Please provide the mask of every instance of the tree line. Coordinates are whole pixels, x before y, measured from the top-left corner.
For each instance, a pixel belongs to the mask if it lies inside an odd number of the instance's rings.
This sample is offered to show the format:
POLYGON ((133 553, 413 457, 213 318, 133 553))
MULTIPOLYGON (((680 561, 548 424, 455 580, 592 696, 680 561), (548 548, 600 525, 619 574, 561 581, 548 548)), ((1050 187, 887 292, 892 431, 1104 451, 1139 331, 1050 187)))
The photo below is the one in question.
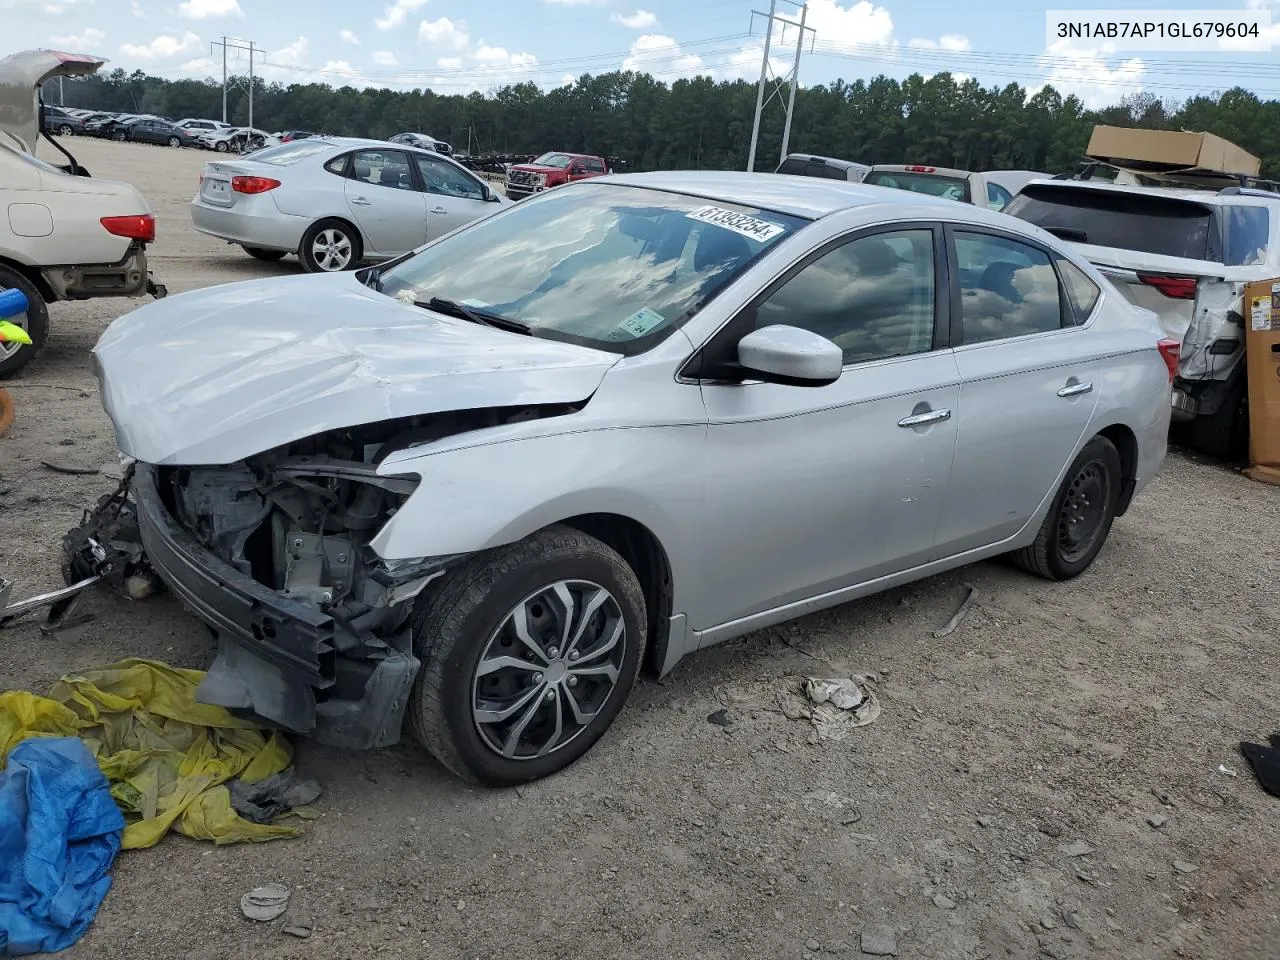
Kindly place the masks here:
MULTIPOLYGON (((556 149, 619 157, 632 169, 742 169, 748 154, 756 94, 755 83, 696 77, 667 84, 643 73, 625 71, 581 76, 576 82, 548 91, 526 82, 483 93, 441 95, 429 89, 401 90, 255 82, 254 126, 272 130, 302 129, 339 135, 382 138, 417 130, 450 142, 457 152, 524 154, 556 149)), ((1030 97, 1023 86, 985 87, 971 77, 959 83, 947 72, 926 78, 916 73, 901 81, 886 77, 811 86, 798 91, 789 149, 869 163, 917 163, 972 169, 1024 169, 1056 174, 1074 169, 1083 156, 1093 124, 1204 131, 1219 134, 1262 158, 1262 175, 1280 179, 1280 101, 1264 101, 1240 87, 1178 103, 1139 93, 1102 110, 1087 110, 1079 98, 1045 87, 1030 97)), ((214 80, 172 80, 119 69, 64 83, 65 106, 155 114, 172 118, 222 116, 223 88, 214 80)), ((757 156, 758 169, 774 168, 782 140, 782 110, 775 109, 764 117, 757 156)), ((248 122, 247 90, 228 90, 228 121, 241 126, 248 122)), ((56 83, 46 87, 45 102, 60 102, 56 83)))

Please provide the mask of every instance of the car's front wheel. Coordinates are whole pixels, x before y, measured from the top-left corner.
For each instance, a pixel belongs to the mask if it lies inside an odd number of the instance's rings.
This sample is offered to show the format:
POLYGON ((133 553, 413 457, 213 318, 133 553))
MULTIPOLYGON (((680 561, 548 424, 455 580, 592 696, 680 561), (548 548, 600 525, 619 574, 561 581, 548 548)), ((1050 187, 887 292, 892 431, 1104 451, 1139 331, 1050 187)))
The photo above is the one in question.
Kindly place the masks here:
POLYGON ((587 752, 613 722, 636 683, 647 636, 646 606, 638 578, 622 557, 604 543, 571 527, 554 526, 518 543, 475 556, 450 573, 420 601, 413 620, 415 649, 423 664, 406 712, 417 739, 451 771, 469 780, 497 787, 542 778, 566 767, 587 752))
POLYGON ((217 142, 215 148, 217 152, 228 152, 228 141, 222 140, 217 142))
POLYGON ((25 329, 31 341, 30 345, 16 343, 0 342, 0 378, 12 376, 28 364, 44 349, 48 336, 48 311, 44 299, 36 287, 24 276, 8 267, 0 266, 0 290, 11 289, 20 289, 27 299, 28 307, 24 314, 7 318, 9 322, 25 329))
POLYGON ((168 140, 168 145, 172 148, 177 148, 181 147, 181 140, 176 136, 171 136, 168 140))
POLYGON ((1069 468, 1034 543, 1011 554, 1014 563, 1026 570, 1051 580, 1065 580, 1076 576, 1088 568, 1102 548, 1114 520, 1123 478, 1120 456, 1115 446, 1105 437, 1095 436, 1085 446, 1069 468))
POLYGON ((111 135, 111 139, 119 142, 120 143, 124 143, 128 139, 128 135, 122 130, 118 130, 111 135))
POLYGON ((59 131, 60 135, 68 137, 74 135, 74 129, 69 125, 63 125, 59 131))
POLYGON ((318 222, 308 229, 300 245, 299 256, 307 272, 335 272, 355 268, 361 260, 361 242, 358 232, 343 220, 327 219, 318 222))

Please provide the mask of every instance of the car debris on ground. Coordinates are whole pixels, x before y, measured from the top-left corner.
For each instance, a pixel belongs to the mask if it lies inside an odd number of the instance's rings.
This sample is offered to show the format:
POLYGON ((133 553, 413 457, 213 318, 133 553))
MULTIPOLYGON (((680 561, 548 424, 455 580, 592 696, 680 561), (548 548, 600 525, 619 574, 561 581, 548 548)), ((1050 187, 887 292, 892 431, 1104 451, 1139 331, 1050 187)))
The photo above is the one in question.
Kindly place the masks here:
POLYGON ((1269 746, 1248 741, 1240 743, 1240 749, 1250 764, 1259 783, 1266 792, 1280 798, 1280 731, 1269 736, 1269 746))

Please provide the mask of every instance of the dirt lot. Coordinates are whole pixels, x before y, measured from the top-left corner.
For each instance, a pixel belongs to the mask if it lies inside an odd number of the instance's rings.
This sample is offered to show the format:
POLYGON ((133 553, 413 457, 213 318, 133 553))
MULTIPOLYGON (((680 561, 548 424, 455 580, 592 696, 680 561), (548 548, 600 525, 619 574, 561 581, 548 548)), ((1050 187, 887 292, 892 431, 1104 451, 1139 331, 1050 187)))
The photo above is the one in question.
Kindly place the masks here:
MULTIPOLYGON (((302 839, 219 849, 178 838, 119 859, 112 894, 72 958, 532 958, 858 956, 864 924, 889 924, 904 958, 1182 958, 1243 960, 1280 958, 1280 802, 1259 790, 1236 746, 1280 728, 1280 491, 1172 453, 1160 475, 1117 526, 1097 564, 1077 581, 1053 586, 991 562, 822 614, 694 656, 662 683, 643 683, 611 733, 570 771, 516 792, 466 789, 411 744, 361 756, 300 744, 300 769, 325 783, 324 815, 302 839), (803 677, 878 671, 884 715, 843 742, 811 742, 809 727, 776 711, 772 696, 803 677), (301 942, 241 919, 237 901, 249 887, 282 881, 318 923, 314 938, 301 942), (981 592, 971 616, 950 637, 935 639, 969 583, 981 592), (706 718, 724 706, 735 722, 726 730, 706 718), (1062 849, 1079 840, 1094 851, 1074 858, 1062 849)), ((109 321, 136 304, 108 301, 54 306, 51 347, 14 385, 19 420, 0 446, 0 571, 20 581, 20 594, 58 585, 56 542, 111 480, 54 473, 40 464, 47 457, 98 467, 116 456, 88 366, 88 351, 109 321)), ((78 643, 45 640, 33 624, 0 634, 0 684, 43 692, 60 674, 134 655, 204 668, 212 652, 205 631, 167 596, 132 606, 104 595, 91 598, 96 620, 78 643)), ((293 260, 267 266, 191 230, 186 209, 206 154, 75 139, 71 145, 95 174, 131 180, 146 192, 160 220, 151 266, 171 292, 297 270, 293 260)))

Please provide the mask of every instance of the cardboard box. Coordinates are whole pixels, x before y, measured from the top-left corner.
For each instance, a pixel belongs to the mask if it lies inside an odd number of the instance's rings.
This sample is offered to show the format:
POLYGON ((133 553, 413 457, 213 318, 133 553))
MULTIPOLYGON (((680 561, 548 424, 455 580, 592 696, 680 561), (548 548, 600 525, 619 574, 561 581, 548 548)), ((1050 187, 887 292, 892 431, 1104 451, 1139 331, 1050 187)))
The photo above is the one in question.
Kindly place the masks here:
POLYGON ((1230 142, 1211 133, 1123 128, 1095 125, 1087 151, 1089 158, 1113 163, 1118 166, 1154 172, 1196 171, 1257 176, 1260 170, 1260 159, 1230 142))
POLYGON ((1248 384, 1248 402, 1250 429, 1250 468, 1247 472, 1253 479, 1280 485, 1280 280, 1249 283, 1245 289, 1246 323, 1246 349, 1245 356, 1248 384))

